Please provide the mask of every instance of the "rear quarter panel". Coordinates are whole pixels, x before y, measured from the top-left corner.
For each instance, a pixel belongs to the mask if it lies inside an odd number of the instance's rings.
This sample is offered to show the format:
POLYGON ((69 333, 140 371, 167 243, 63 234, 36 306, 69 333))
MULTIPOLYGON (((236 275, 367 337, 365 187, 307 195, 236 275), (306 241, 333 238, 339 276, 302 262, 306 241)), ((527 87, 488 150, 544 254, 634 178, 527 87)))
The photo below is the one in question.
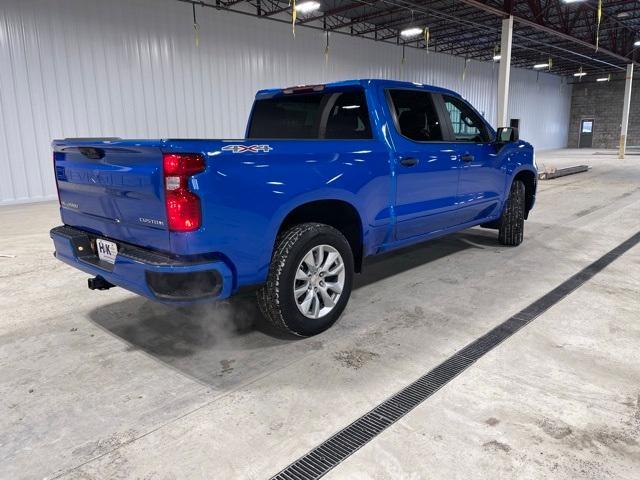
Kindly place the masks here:
POLYGON ((302 204, 317 200, 341 200, 352 204, 360 213, 366 246, 381 243, 388 229, 390 192, 389 149, 379 140, 234 140, 228 141, 181 140, 166 142, 165 151, 203 152, 207 166, 205 172, 192 178, 191 188, 199 194, 202 202, 203 226, 198 232, 172 234, 172 251, 191 254, 222 253, 237 275, 237 287, 261 283, 266 277, 277 232, 286 215, 302 204), (235 153, 227 147, 234 145, 251 146, 256 144, 269 146, 258 152, 247 151, 235 153))

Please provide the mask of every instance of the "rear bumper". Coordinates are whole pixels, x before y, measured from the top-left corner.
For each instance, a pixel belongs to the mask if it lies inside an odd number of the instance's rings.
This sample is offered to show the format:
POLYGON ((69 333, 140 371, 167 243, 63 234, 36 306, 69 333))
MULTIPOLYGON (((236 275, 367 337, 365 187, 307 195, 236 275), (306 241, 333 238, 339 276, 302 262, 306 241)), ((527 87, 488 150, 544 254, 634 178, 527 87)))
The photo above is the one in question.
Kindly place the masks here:
POLYGON ((95 235, 79 229, 67 226, 60 226, 51 230, 50 235, 54 242, 56 258, 91 275, 99 276, 111 283, 154 300, 166 303, 189 303, 227 298, 231 295, 233 284, 233 275, 231 270, 223 260, 199 260, 189 261, 179 260, 167 255, 113 240, 118 244, 118 254, 114 264, 99 260, 92 247, 95 235))

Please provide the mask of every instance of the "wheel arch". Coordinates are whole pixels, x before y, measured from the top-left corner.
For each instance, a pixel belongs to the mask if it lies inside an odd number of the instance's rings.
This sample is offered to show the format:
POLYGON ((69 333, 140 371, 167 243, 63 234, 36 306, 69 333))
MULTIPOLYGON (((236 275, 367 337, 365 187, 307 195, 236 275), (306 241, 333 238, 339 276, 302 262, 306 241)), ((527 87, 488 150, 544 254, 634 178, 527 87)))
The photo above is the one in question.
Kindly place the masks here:
POLYGON ((339 199, 323 199, 305 202, 290 210, 281 221, 277 231, 276 238, 281 233, 298 224, 310 222, 322 223, 331 226, 341 232, 347 240, 353 253, 355 271, 360 273, 362 265, 364 245, 362 220, 357 208, 352 203, 339 199))
POLYGON ((535 197, 537 185, 537 178, 536 173, 532 170, 524 168, 520 170, 514 175, 512 179, 511 184, 516 181, 519 180, 523 182, 525 187, 525 219, 527 218, 530 211, 533 207, 535 201, 535 197))

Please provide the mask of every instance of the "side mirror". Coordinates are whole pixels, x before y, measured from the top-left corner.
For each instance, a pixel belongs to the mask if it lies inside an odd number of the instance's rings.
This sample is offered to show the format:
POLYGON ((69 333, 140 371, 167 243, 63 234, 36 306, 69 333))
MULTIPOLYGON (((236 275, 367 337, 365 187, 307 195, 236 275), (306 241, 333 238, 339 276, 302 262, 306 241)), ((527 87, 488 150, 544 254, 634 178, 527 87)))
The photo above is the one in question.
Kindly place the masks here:
POLYGON ((497 129, 496 142, 501 144, 513 142, 517 142, 519 139, 519 133, 517 128, 509 127, 501 127, 497 129))

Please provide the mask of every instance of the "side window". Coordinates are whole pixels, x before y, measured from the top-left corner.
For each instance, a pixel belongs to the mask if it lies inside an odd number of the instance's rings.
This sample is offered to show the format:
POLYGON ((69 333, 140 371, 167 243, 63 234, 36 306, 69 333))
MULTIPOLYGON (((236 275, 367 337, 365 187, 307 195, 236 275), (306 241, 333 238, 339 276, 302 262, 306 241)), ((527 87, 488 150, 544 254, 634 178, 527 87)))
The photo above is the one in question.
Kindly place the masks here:
POLYGON ((443 95, 444 105, 450 116, 453 134, 456 141, 469 142, 474 142, 476 143, 489 141, 489 135, 485 125, 481 118, 463 101, 457 98, 443 95))
POLYGON ((345 92, 340 94, 328 113, 324 139, 372 139, 372 134, 367 106, 365 96, 363 91, 355 91, 353 92, 345 92))
POLYGON ((439 141, 443 140, 441 125, 430 93, 416 90, 389 90, 390 99, 397 118, 397 124, 400 134, 411 140, 424 142, 433 141, 439 141))

